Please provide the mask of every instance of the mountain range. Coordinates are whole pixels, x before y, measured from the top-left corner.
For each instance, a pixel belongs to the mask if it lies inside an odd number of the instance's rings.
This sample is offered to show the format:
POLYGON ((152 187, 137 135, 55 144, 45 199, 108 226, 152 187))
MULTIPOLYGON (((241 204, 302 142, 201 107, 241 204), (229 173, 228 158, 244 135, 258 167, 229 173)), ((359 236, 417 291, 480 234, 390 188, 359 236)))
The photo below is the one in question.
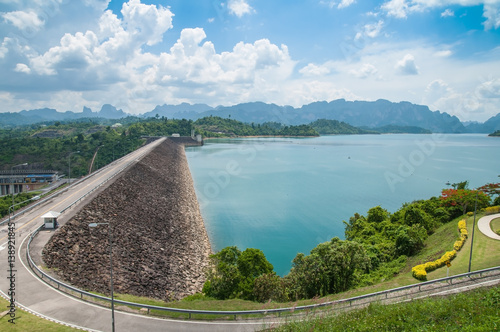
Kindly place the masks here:
MULTIPOLYGON (((338 120, 357 127, 370 128, 393 126, 419 127, 432 132, 449 133, 491 133, 500 129, 500 113, 483 123, 471 122, 463 123, 456 117, 444 112, 432 111, 426 106, 403 102, 396 103, 381 99, 373 102, 365 101, 347 101, 343 99, 339 99, 329 102, 314 102, 298 108, 290 106, 281 106, 259 102, 244 103, 231 106, 220 106, 214 107, 204 104, 192 104, 184 103, 177 105, 158 105, 154 109, 139 116, 147 118, 152 117, 182 118, 194 120, 211 115, 234 119, 247 123, 254 123, 277 122, 288 125, 308 124, 319 119, 338 120)), ((111 105, 105 103, 99 112, 94 112, 85 106, 82 112, 75 113, 71 111, 61 112, 49 108, 30 110, 24 110, 18 113, 0 113, 0 127, 5 127, 31 124, 48 121, 63 121, 87 118, 120 119, 131 115, 111 105)))

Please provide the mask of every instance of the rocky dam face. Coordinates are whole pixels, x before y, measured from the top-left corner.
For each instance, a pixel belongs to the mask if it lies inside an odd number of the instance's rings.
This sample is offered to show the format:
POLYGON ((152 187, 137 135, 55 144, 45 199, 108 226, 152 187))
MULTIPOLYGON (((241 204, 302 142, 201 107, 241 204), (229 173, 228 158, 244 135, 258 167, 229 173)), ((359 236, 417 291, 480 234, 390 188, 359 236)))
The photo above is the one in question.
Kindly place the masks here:
POLYGON ((211 253, 210 244, 200 211, 183 146, 167 139, 141 160, 125 171, 108 187, 98 194, 61 228, 57 230, 43 250, 43 258, 47 267, 52 269, 60 278, 73 285, 86 290, 110 294, 110 266, 108 225, 112 234, 113 252, 113 272, 114 292, 149 297, 170 301, 201 291, 205 278, 204 271, 208 263, 208 257, 211 253), (90 228, 89 223, 110 223, 90 228))

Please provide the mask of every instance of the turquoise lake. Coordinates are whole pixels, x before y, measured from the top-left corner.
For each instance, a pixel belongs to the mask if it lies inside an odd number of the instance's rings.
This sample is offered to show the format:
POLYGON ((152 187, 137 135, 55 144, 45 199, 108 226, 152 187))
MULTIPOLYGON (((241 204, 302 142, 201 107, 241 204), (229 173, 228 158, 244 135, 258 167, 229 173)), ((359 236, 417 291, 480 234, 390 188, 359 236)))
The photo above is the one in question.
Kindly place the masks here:
POLYGON ((487 183, 500 181, 500 138, 474 134, 453 135, 447 134, 417 135, 386 135, 326 136, 314 138, 250 138, 206 140, 203 147, 185 148, 201 210, 213 249, 217 251, 227 246, 237 245, 241 251, 248 247, 261 249, 280 276, 288 273, 293 259, 299 251, 306 254, 319 243, 327 241, 334 237, 344 238, 344 221, 357 212, 364 215, 372 207, 379 205, 391 212, 397 211, 403 203, 440 195, 442 189, 450 187, 445 184, 468 180, 470 189, 487 183))

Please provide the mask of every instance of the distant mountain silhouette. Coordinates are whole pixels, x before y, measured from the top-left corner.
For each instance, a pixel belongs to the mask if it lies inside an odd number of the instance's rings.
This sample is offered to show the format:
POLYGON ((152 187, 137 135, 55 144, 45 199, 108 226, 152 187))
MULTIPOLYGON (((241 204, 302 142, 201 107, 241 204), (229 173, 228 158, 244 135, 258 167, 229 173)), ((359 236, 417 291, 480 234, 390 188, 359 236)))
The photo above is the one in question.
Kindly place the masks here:
POLYGON ((199 113, 213 109, 212 107, 205 104, 196 104, 192 105, 187 103, 182 103, 178 105, 169 105, 165 104, 161 106, 159 105, 157 106, 151 111, 143 114, 144 117, 156 117, 156 115, 161 117, 163 116, 169 118, 175 118, 179 119, 183 118, 188 119, 197 119, 199 113))
MULTIPOLYGON (((192 104, 184 103, 177 105, 158 105, 152 111, 144 113, 141 117, 153 117, 182 118, 195 120, 210 115, 233 119, 248 123, 278 122, 287 125, 309 124, 319 119, 336 120, 353 126, 371 129, 384 126, 418 127, 434 132, 451 133, 464 133, 468 132, 485 133, 490 133, 500 129, 500 113, 483 123, 463 123, 456 117, 444 112, 432 111, 426 106, 403 102, 396 103, 381 99, 373 102, 363 101, 347 101, 342 99, 329 102, 323 101, 310 103, 299 108, 259 102, 244 103, 231 106, 220 106, 214 107, 204 104, 192 104)), ((0 127, 31 124, 46 121, 58 121, 97 117, 109 119, 119 119, 130 115, 109 104, 104 104, 99 112, 93 112, 89 107, 84 107, 82 112, 58 112, 54 109, 47 108, 24 111, 17 113, 0 113, 0 127)))
POLYGON ((467 132, 474 133, 492 133, 498 130, 500 130, 500 113, 497 114, 497 115, 491 118, 484 123, 479 123, 475 122, 471 123, 465 125, 466 127, 467 132))

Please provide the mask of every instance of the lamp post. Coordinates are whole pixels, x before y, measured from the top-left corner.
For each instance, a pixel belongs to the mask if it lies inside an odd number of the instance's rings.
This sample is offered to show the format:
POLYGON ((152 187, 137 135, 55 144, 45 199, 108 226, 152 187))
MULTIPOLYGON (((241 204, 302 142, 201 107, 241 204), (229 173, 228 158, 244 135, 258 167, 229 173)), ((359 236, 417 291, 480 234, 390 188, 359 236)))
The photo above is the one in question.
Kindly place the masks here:
POLYGON ((71 183, 71 155, 77 153, 81 152, 79 151, 74 151, 76 152, 71 152, 68 156, 68 164, 69 170, 68 181, 70 185, 71 183))
POLYGON ((112 331, 114 332, 115 330, 114 309, 114 300, 113 279, 113 270, 112 249, 112 238, 111 227, 109 223, 91 223, 90 222, 89 227, 94 228, 98 226, 99 225, 108 225, 109 247, 110 253, 109 251, 110 257, 110 280, 111 298, 111 302, 112 322, 112 331))
POLYGON ((473 245, 474 235, 476 216, 477 206, 478 194, 479 190, 477 191, 476 192, 476 196, 474 212, 473 226, 471 242, 470 255, 469 261, 468 272, 471 272, 471 265, 472 257, 473 245))

